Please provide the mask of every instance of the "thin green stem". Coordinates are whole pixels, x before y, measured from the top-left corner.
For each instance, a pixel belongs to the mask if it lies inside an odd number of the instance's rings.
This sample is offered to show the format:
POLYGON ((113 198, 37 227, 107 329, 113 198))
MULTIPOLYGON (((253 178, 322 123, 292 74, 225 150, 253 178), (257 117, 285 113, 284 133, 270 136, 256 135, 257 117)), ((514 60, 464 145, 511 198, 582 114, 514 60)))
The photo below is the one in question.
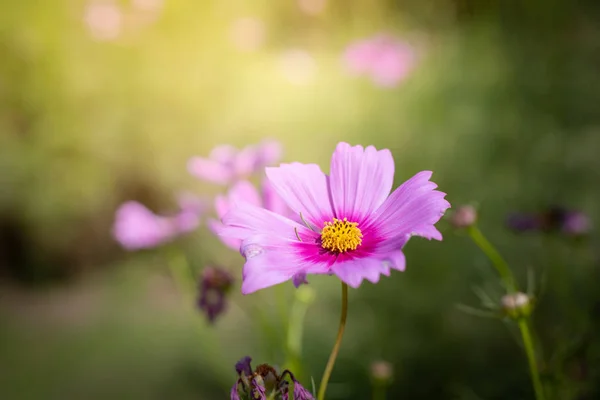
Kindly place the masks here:
POLYGON ((468 232, 470 236, 475 243, 485 254, 489 258, 504 282, 509 292, 517 292, 517 287, 514 278, 507 263, 500 254, 481 232, 476 225, 473 225, 468 228, 468 232))
POLYGON ((285 286, 283 285, 277 285, 274 287, 275 297, 275 301, 277 305, 277 308, 281 325, 281 329, 283 330, 283 336, 287 336, 288 332, 287 332, 289 324, 288 318, 287 307, 286 309, 287 302, 285 286))
POLYGON ((380 384, 374 384, 373 387, 373 392, 372 399, 375 400, 385 400, 386 396, 386 387, 380 384))
POLYGON ((324 400, 328 382, 330 377, 339 351, 345 328, 348 308, 348 287, 346 283, 342 282, 342 304, 340 322, 338 332, 334 346, 330 355, 322 378, 318 394, 318 400, 324 400))
POLYGON ((286 347, 286 361, 287 369, 294 371, 296 376, 303 376, 302 353, 302 341, 305 316, 308 308, 314 299, 314 290, 307 286, 301 286, 296 290, 290 313, 289 324, 287 330, 286 347))
POLYGON ((528 360, 530 371, 532 381, 535 393, 536 400, 544 400, 544 394, 542 385, 540 380, 535 353, 534 347, 527 319, 521 318, 518 323, 521 333, 525 350, 528 360))
POLYGON ((191 274, 189 264, 185 255, 175 250, 169 249, 167 256, 167 263, 178 290, 187 302, 191 300, 193 301, 195 283, 191 274))

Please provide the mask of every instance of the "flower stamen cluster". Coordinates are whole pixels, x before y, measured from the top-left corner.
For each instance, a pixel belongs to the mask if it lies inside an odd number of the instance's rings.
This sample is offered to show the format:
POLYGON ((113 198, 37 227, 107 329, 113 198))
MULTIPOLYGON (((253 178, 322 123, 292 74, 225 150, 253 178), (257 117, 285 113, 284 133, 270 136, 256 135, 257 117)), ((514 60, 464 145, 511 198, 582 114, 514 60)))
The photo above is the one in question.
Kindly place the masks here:
POLYGON ((325 222, 324 227, 321 233, 321 246, 325 249, 337 253, 343 253, 352 250, 356 250, 361 245, 363 236, 357 222, 349 222, 346 217, 342 220, 333 217, 333 222, 329 221, 325 222))

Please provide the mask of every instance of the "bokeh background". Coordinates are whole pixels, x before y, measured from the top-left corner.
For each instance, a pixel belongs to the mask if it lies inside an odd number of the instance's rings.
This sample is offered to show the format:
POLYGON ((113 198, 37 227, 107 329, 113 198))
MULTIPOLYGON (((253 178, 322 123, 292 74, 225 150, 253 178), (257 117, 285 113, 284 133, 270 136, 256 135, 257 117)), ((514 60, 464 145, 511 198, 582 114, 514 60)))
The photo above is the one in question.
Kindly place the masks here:
MULTIPOLYGON (((597 239, 592 231, 578 241, 560 234, 514 234, 504 222, 510 211, 538 212, 553 204, 580 210, 597 224, 600 195, 600 17, 597 2, 437 0, 433 1, 317 0, 277 1, 193 0, 20 0, 0 4, 0 399, 223 399, 236 378, 233 365, 242 356, 251 355, 256 363, 283 364, 283 327, 295 294, 292 283, 244 297, 238 292, 242 257, 222 244, 203 226, 168 246, 184 255, 197 274, 207 265, 223 265, 236 276, 228 311, 211 325, 173 279, 164 247, 134 253, 123 250, 110 234, 116 209, 124 201, 136 199, 158 213, 175 209, 174 194, 182 189, 208 199, 225 189, 193 178, 185 167, 190 156, 206 156, 214 146, 225 143, 240 147, 268 138, 282 142, 285 161, 316 162, 326 168, 337 141, 389 148, 395 157, 397 185, 422 169, 434 170, 434 178, 452 204, 477 203, 481 228, 503 253, 524 286, 529 270, 540 293, 534 320, 544 355, 543 378, 556 399, 592 399, 599 395, 600 361, 597 239), (349 74, 342 57, 349 44, 384 32, 414 47, 418 59, 408 75, 394 85, 380 86, 367 77, 349 74), (261 310, 261 320, 247 310, 261 310)), ((330 399, 366 399, 371 394, 370 363, 384 359, 395 366, 389 399, 532 399, 526 359, 510 324, 466 314, 456 304, 480 305, 472 287, 482 287, 495 298, 502 290, 486 258, 467 237, 442 220, 443 243, 414 238, 406 247, 408 270, 350 292, 349 324, 329 390, 330 399)), ((315 298, 307 312, 302 350, 303 380, 309 388, 311 375, 318 383, 335 336, 339 307, 339 284, 333 277, 311 277, 315 298)))

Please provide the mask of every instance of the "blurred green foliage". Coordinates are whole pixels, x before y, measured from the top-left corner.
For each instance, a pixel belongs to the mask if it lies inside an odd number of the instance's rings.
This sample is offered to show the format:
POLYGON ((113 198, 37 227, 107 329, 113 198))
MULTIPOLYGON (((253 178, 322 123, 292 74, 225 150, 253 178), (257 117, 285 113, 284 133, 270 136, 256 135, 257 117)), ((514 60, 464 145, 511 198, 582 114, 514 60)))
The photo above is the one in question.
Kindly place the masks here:
MULTIPOLYGON (((595 2, 329 1, 322 15, 304 15, 294 2, 166 0, 155 19, 142 23, 135 19, 133 2, 119 2, 126 11, 118 37, 106 41, 94 37, 84 19, 88 2, 81 1, 44 2, 26 0, 0 4, 0 262, 4 285, 0 297, 0 397, 7 399, 98 398, 223 399, 234 380, 233 364, 243 355, 252 355, 257 362, 282 363, 282 330, 275 288, 246 298, 235 293, 230 311, 213 327, 174 291, 161 250, 126 255, 109 236, 115 208, 123 201, 136 198, 158 212, 174 208, 173 193, 184 188, 209 197, 220 189, 194 181, 185 170, 190 155, 206 155, 215 144, 229 143, 240 147, 270 136, 284 143, 286 161, 315 162, 325 166, 338 140, 390 148, 395 156, 397 184, 423 169, 434 170, 434 178, 453 205, 478 201, 482 228, 499 247, 524 285, 529 268, 545 289, 534 318, 544 350, 546 382, 559 399, 591 399, 599 396, 600 348, 598 341, 598 258, 595 235, 580 243, 558 237, 512 234, 504 228, 504 216, 511 210, 537 210, 553 203, 584 210, 596 224, 599 220, 600 134, 599 15, 595 2), (340 56, 349 42, 384 30, 404 37, 424 54, 416 70, 396 89, 384 89, 345 74, 340 56), (266 39, 256 51, 243 52, 232 43, 232 23, 248 15, 264 21, 266 39), (281 60, 289 49, 304 50, 314 58, 300 70, 281 60), (269 328, 242 312, 251 306, 264 310, 269 328), (293 84, 297 73, 306 80, 293 84)), ((413 239, 406 248, 408 270, 351 292, 348 329, 329 390, 330 399, 365 399, 370 394, 368 369, 371 362, 383 358, 396 366, 389 398, 532 399, 525 357, 507 327, 495 320, 479 319, 456 310, 456 303, 478 304, 470 288, 476 285, 501 293, 487 261, 466 236, 457 235, 442 221, 443 243, 413 239)), ((333 342, 339 308, 338 283, 332 278, 315 276, 316 306, 309 308, 303 346, 307 387, 312 375, 318 381, 333 342)), ((203 229, 177 243, 197 271, 212 261, 239 272, 243 261, 203 229)), ((284 284, 288 307, 294 289, 284 284)))

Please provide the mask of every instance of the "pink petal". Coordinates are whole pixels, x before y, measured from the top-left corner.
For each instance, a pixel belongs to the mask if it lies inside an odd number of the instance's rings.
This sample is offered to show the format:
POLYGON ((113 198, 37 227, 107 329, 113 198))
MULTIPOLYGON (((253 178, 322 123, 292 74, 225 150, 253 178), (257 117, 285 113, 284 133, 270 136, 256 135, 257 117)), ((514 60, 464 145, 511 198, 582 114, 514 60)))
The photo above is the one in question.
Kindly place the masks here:
POLYGON ((387 255, 383 257, 384 264, 385 264, 391 268, 400 271, 404 271, 406 266, 406 261, 404 253, 400 250, 396 250, 387 254, 387 255))
POLYGON ((292 215, 291 211, 283 199, 279 195, 276 191, 272 184, 268 179, 264 179, 262 184, 263 194, 263 199, 264 207, 269 210, 281 215, 288 216, 292 215))
POLYGON ((231 206, 229 198, 225 196, 221 195, 217 195, 215 198, 214 206, 218 217, 221 219, 231 208, 231 206))
POLYGON ((131 250, 154 247, 174 237, 175 231, 170 220, 166 218, 156 215, 143 205, 134 201, 129 201, 120 206, 116 213, 115 222, 113 228, 113 234, 116 240, 126 249, 131 250))
POLYGON ((365 278, 373 283, 377 283, 381 274, 389 275, 389 266, 381 260, 374 258, 357 258, 342 262, 335 263, 330 270, 340 278, 340 279, 351 287, 358 288, 365 278))
POLYGON ((212 149, 208 158, 221 164, 226 164, 230 165, 233 164, 235 158, 238 152, 236 148, 230 145, 219 145, 212 149))
POLYGON ((301 236, 313 233, 308 228, 289 219, 260 207, 253 206, 249 204, 242 204, 231 209, 222 219, 224 227, 219 233, 220 236, 235 238, 243 240, 251 236, 259 234, 270 235, 275 239, 285 239, 298 242, 297 233, 301 236))
POLYGON ((233 185, 228 194, 230 206, 234 206, 242 203, 246 203, 257 206, 261 206, 263 202, 259 193, 257 189, 253 184, 248 181, 242 180, 233 185))
POLYGON ((234 160, 232 166, 236 177, 244 177, 250 175, 256 171, 256 167, 258 163, 259 157, 258 151, 255 146, 248 146, 243 149, 239 151, 234 160))
POLYGON ((207 159, 200 157, 192 157, 188 162, 187 166, 189 173, 200 179, 219 184, 226 184, 233 178, 230 168, 217 161, 207 159))
POLYGON ((409 235, 416 235, 441 240, 441 235, 433 226, 443 215, 446 210, 450 207, 450 203, 444 199, 445 193, 434 190, 437 185, 429 180, 433 172, 429 171, 422 171, 411 178, 394 191, 375 213, 373 223, 383 237, 395 237, 409 235))
POLYGON ((386 149, 378 151, 371 145, 365 149, 361 146, 352 147, 348 144, 343 142, 338 144, 331 160, 330 182, 331 196, 336 218, 346 218, 354 222, 362 222, 376 210, 385 200, 389 194, 393 183, 394 169, 394 162, 390 151, 386 149))
POLYGON ((264 169, 268 178, 278 193, 292 210, 297 213, 301 213, 305 219, 319 229, 323 227, 325 221, 329 221, 332 217, 333 213, 329 199, 328 186, 327 177, 316 164, 309 164, 294 163, 290 164, 283 164, 279 167, 272 167, 264 169))
POLYGON ((175 216, 172 220, 175 228, 178 233, 187 233, 192 231, 196 229, 199 225, 200 219, 197 213, 186 210, 183 210, 175 216))
POLYGON ((205 200, 204 200, 193 194, 188 192, 183 192, 178 194, 177 201, 179 206, 182 211, 188 211, 200 215, 205 211, 207 206, 205 200))
POLYGON ((237 204, 244 203, 248 203, 257 206, 262 206, 262 201, 258 192, 252 183, 245 181, 237 181, 231 188, 226 196, 219 195, 215 197, 215 209, 218 217, 221 218, 233 207, 237 204))
POLYGON ((256 235, 249 237, 243 241, 240 252, 247 258, 243 270, 242 294, 246 294, 290 280, 295 276, 302 271, 297 258, 288 250, 292 247, 285 240, 262 235, 256 235))
POLYGON ((261 166, 265 166, 272 165, 278 162, 281 158, 283 150, 280 142, 272 140, 262 142, 259 146, 259 159, 261 166))
POLYGON ((241 240, 239 239, 223 236, 220 235, 224 228, 224 225, 220 221, 213 219, 208 219, 207 223, 209 230, 218 236, 219 240, 226 246, 232 250, 239 251, 241 243, 241 240))

